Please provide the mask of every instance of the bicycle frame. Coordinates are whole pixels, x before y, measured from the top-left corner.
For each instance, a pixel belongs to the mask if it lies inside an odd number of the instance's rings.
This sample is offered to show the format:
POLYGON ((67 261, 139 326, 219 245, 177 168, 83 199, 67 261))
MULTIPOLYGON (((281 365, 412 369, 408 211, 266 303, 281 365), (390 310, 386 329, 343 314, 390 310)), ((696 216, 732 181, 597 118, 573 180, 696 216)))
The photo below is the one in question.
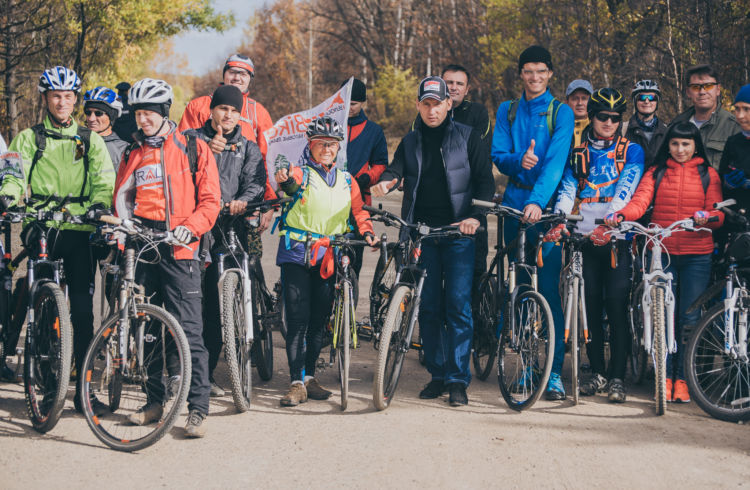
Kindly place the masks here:
POLYGON ((578 307, 579 319, 584 338, 586 343, 590 342, 587 322, 584 279, 582 274, 583 270, 582 261, 583 263, 582 253, 580 245, 585 238, 576 234, 569 237, 570 257, 568 263, 563 269, 563 273, 565 276, 565 290, 568 291, 567 296, 568 300, 564 306, 565 336, 565 341, 567 341, 572 320, 573 311, 576 306, 578 307), (573 305, 570 299, 575 278, 579 280, 578 285, 578 305, 573 305))
POLYGON ((726 279, 724 306, 725 323, 724 340, 724 352, 734 359, 738 359, 744 362, 748 362, 747 340, 748 332, 748 292, 743 281, 742 282, 737 273, 737 265, 732 263, 727 274, 726 279), (737 325, 737 332, 735 329, 735 314, 738 314, 737 325), (735 281, 739 286, 735 288, 735 281), (735 335, 737 335, 737 340, 735 343, 735 335))

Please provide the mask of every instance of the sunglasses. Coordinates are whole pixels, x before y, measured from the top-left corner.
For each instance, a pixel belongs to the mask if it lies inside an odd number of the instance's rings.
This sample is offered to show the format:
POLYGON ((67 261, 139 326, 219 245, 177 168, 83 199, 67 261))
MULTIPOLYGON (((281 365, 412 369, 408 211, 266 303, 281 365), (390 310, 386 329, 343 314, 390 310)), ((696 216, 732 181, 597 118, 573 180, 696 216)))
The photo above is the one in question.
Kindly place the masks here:
POLYGON ((339 142, 335 141, 336 142, 333 142, 313 141, 315 142, 311 143, 316 146, 321 146, 326 149, 334 149, 339 147, 339 142))
POLYGON ((644 102, 648 102, 646 101, 652 102, 657 100, 657 98, 655 94, 639 94, 637 97, 637 101, 644 102))
POLYGON ((699 84, 701 83, 690 84, 689 87, 693 92, 698 93, 702 90, 709 91, 711 90, 719 84, 715 82, 708 82, 710 83, 705 83, 699 84))
POLYGON ((88 109, 90 110, 85 110, 84 113, 87 116, 95 115, 97 117, 101 117, 105 115, 105 112, 98 110, 88 109))
POLYGON ((608 120, 612 121, 614 123, 618 123, 622 120, 622 116, 618 114, 615 114, 617 115, 601 113, 601 112, 594 115, 596 116, 594 116, 597 120, 601 122, 605 122, 608 120))

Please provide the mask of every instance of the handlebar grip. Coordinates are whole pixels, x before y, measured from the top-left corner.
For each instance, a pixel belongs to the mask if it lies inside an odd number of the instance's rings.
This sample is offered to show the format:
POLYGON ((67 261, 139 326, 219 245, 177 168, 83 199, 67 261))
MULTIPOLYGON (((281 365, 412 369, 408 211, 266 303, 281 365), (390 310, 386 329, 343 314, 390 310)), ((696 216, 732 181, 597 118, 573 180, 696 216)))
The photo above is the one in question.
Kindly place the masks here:
POLYGON ((713 204, 714 209, 720 209, 737 204, 735 199, 728 199, 723 201, 715 203, 713 204))
POLYGON ((594 220, 594 224, 599 225, 604 225, 606 224, 604 219, 600 218, 594 220))
POLYGON ((481 233, 486 231, 486 228, 483 226, 479 226, 476 230, 475 234, 476 233, 481 233))
POLYGON ((708 218, 707 222, 717 222, 719 221, 719 217, 717 216, 712 216, 708 218))
POLYGON ((496 203, 492 202, 474 199, 472 199, 472 204, 473 206, 489 208, 491 209, 496 207, 496 203))
POLYGON ((104 223, 115 225, 119 225, 122 223, 122 219, 118 217, 110 215, 103 215, 99 217, 99 221, 103 222, 104 223))
POLYGON ((366 211, 372 213, 380 214, 382 211, 376 208, 365 204, 361 207, 366 211))
POLYGON ((578 221, 583 221, 584 217, 582 215, 566 214, 565 217, 567 221, 577 222, 578 221))

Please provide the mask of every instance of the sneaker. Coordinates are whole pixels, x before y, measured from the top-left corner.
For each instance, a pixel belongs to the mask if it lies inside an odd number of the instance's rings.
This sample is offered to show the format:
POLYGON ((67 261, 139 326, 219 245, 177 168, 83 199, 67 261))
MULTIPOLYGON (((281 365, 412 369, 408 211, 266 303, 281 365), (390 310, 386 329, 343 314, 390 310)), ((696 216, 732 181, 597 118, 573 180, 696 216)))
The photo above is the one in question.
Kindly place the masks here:
POLYGON ((280 406, 296 406, 307 401, 308 395, 304 384, 300 383, 292 383, 290 388, 288 392, 280 401, 280 406))
POLYGON ((171 399, 176 395, 180 385, 181 379, 181 375, 175 375, 169 377, 166 384, 166 397, 167 401, 171 399))
POLYGON ((423 389, 419 394, 419 399, 434 399, 439 397, 446 393, 446 386, 442 380, 431 380, 423 389))
POLYGON ((458 382, 454 382, 447 385, 448 390, 449 394, 449 404, 454 407, 460 406, 464 406, 468 404, 468 398, 466 392, 466 386, 462 383, 458 382))
POLYGON ((551 373, 548 382, 547 387, 545 392, 545 396, 547 400, 565 400, 566 396, 562 380, 559 374, 555 373, 551 373))
POLYGON ((584 396, 592 396, 596 394, 605 390, 607 386, 607 380, 602 375, 598 374, 593 374, 588 381, 582 384, 579 389, 580 394, 584 396))
POLYGON ((312 378, 305 382, 305 386, 307 393, 307 398, 314 400, 327 400, 332 394, 332 392, 322 387, 316 378, 312 378))
POLYGON ((674 384, 674 395, 673 393, 672 401, 676 403, 689 403, 690 399, 688 387, 685 381, 679 378, 674 384))
POLYGON ((673 380, 670 378, 666 378, 666 398, 667 402, 672 402, 674 401, 673 396, 673 380))
POLYGON ((610 402, 617 403, 624 403, 626 400, 626 394, 623 382, 620 378, 614 378, 610 380, 608 390, 608 398, 610 402))
MULTIPOLYGON (((90 400, 91 405, 94 416, 101 417, 111 412, 109 406, 98 400, 96 397, 92 396, 90 400)), ((82 414, 83 412, 83 407, 81 406, 80 395, 76 394, 74 398, 74 407, 76 412, 82 414)))
POLYGON ((139 409, 134 413, 128 416, 127 419, 131 424, 140 426, 147 425, 151 423, 159 421, 161 419, 163 412, 163 406, 159 403, 152 402, 154 403, 148 403, 139 409))
POLYGON ((189 413, 185 428, 185 436, 189 438, 200 438, 205 436, 205 428, 202 424, 207 415, 193 408, 189 413))
POLYGON ((225 394, 225 390, 222 389, 217 383, 212 381, 210 384, 210 397, 223 397, 225 394))

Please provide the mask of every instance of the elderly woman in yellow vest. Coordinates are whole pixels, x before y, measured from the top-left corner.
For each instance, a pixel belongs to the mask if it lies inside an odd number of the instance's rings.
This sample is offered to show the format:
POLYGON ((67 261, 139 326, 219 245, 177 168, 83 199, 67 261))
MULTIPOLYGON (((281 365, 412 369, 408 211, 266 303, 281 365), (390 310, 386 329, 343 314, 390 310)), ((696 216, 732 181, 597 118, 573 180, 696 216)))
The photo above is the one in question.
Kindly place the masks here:
POLYGON ((348 232, 350 214, 354 216, 359 230, 371 245, 377 243, 368 213, 362 209, 363 202, 357 182, 346 172, 334 166, 344 131, 336 121, 329 117, 313 119, 307 130, 308 144, 297 166, 291 169, 281 168, 274 175, 282 191, 295 198, 283 214, 281 235, 276 262, 281 268, 287 327, 286 347, 291 377, 291 390, 280 400, 281 406, 295 406, 310 399, 325 400, 331 395, 315 378, 316 363, 322 348, 324 326, 330 314, 333 300, 334 277, 322 278, 320 260, 326 249, 318 249, 314 267, 306 267, 305 260, 306 237, 309 232, 314 240, 348 232))

